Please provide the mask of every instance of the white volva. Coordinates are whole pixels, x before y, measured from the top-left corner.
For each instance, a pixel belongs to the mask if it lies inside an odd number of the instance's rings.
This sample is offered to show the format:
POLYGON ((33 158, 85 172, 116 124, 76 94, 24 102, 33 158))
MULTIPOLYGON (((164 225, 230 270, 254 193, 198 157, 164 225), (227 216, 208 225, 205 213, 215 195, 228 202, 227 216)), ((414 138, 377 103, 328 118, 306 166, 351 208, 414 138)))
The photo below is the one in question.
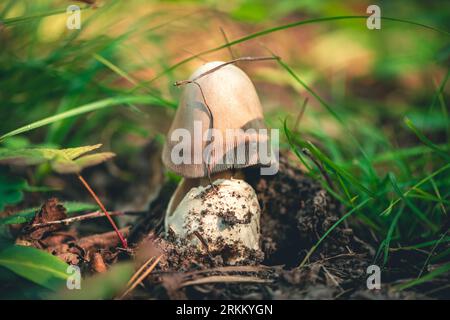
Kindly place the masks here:
POLYGON ((222 252, 228 246, 238 249, 227 259, 230 264, 246 258, 244 249, 260 250, 259 244, 260 230, 260 218, 261 210, 255 192, 251 186, 243 180, 233 179, 219 179, 213 183, 217 188, 217 192, 212 191, 211 186, 191 188, 172 214, 166 214, 165 225, 166 234, 173 233, 177 239, 185 239, 202 251, 207 250, 199 238, 198 234, 206 241, 210 252, 222 252))

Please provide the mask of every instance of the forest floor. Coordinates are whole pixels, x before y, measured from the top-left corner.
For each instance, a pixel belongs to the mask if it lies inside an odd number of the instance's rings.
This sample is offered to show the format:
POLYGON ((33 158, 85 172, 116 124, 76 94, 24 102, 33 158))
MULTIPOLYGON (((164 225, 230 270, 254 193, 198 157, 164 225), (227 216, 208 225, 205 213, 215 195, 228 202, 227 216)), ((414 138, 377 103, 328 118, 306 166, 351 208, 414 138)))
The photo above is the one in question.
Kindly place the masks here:
POLYGON ((369 290, 367 286, 367 267, 373 264, 376 249, 366 234, 356 234, 346 221, 335 228, 321 243, 317 242, 341 217, 344 209, 316 182, 307 177, 282 155, 278 174, 271 176, 260 176, 254 168, 245 171, 246 179, 255 190, 262 209, 261 220, 261 246, 264 256, 250 254, 248 258, 237 265, 229 265, 226 261, 226 252, 204 254, 187 245, 178 245, 163 235, 163 219, 169 200, 176 186, 175 182, 164 182, 146 211, 127 223, 120 231, 128 238, 129 249, 121 249, 119 240, 114 232, 92 233, 86 236, 86 229, 60 224, 47 224, 51 221, 65 219, 64 207, 55 199, 48 200, 28 225, 15 226, 16 243, 34 246, 52 253, 68 263, 80 266, 84 275, 102 273, 118 262, 133 260, 137 270, 141 266, 152 272, 143 279, 139 286, 122 297, 128 299, 410 299, 441 298, 448 295, 448 289, 442 288, 450 279, 446 277, 439 277, 409 290, 397 291, 395 287, 416 276, 422 266, 413 261, 423 261, 421 252, 403 254, 401 250, 391 253, 390 264, 381 268, 381 290, 369 290), (38 223, 45 225, 39 228, 29 228, 38 223))

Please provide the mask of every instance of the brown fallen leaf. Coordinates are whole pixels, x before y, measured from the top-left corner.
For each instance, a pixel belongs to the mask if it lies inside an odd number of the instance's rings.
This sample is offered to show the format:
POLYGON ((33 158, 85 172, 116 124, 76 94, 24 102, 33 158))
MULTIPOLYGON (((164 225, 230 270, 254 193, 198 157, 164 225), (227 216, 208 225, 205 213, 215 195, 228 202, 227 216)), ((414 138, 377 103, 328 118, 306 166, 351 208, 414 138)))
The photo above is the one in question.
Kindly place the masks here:
POLYGON ((52 198, 47 200, 41 208, 36 214, 34 218, 22 229, 22 233, 31 240, 40 240, 47 236, 51 233, 62 229, 65 226, 59 225, 48 225, 41 227, 36 228, 32 226, 38 224, 43 224, 47 223, 51 221, 59 220, 67 218, 66 210, 62 204, 60 204, 57 198, 52 198))

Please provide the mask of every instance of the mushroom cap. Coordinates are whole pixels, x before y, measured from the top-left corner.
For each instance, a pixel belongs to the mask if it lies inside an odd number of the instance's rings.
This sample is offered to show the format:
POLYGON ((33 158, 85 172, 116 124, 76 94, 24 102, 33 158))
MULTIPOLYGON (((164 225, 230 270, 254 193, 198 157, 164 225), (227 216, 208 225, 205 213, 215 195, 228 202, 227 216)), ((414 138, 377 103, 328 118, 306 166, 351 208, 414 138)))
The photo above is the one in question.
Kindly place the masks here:
MULTIPOLYGON (((191 83, 185 84, 184 88, 176 114, 166 138, 162 156, 163 162, 169 169, 184 177, 190 178, 207 177, 207 171, 203 154, 206 147, 215 151, 209 154, 210 160, 209 168, 212 174, 234 168, 241 168, 262 164, 255 148, 249 147, 251 143, 261 142, 268 143, 268 133, 259 133, 259 129, 265 129, 261 104, 254 85, 246 74, 236 66, 229 64, 201 77, 195 81, 198 85, 191 83), (171 140, 172 133, 178 128, 183 128, 190 132, 191 145, 190 164, 183 163, 179 164, 173 162, 171 155, 173 148, 180 142, 171 140), (207 136, 207 132, 211 125, 224 138, 220 139, 214 138, 212 142, 206 141, 202 137, 207 136), (236 155, 236 151, 245 149, 245 159, 239 161, 234 157, 234 162, 230 163, 229 157, 236 155), (241 134, 232 138, 227 137, 226 129, 242 129, 241 134), (194 124, 197 120, 197 127, 201 127, 201 134, 194 130, 194 124), (251 132, 243 133, 248 129, 256 129, 251 132), (212 115, 212 123, 209 109, 212 115), (194 161, 195 158, 200 160, 194 161)), ((219 61, 205 63, 191 75, 190 81, 225 62, 219 61)))

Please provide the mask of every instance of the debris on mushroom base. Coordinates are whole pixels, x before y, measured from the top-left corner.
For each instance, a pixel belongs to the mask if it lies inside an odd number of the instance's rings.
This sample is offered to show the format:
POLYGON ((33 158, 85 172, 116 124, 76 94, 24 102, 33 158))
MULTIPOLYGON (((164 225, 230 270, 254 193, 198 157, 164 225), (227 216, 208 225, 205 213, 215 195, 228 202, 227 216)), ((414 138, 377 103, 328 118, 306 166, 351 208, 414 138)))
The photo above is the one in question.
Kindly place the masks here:
POLYGON ((199 186, 190 190, 177 207, 172 214, 166 215, 165 226, 166 235, 181 243, 188 243, 194 246, 202 253, 222 256, 224 263, 232 265, 252 257, 262 257, 263 255, 260 249, 260 218, 261 210, 255 192, 252 187, 243 180, 235 179, 219 179, 212 183, 218 188, 214 189, 211 185, 205 187, 199 186))

